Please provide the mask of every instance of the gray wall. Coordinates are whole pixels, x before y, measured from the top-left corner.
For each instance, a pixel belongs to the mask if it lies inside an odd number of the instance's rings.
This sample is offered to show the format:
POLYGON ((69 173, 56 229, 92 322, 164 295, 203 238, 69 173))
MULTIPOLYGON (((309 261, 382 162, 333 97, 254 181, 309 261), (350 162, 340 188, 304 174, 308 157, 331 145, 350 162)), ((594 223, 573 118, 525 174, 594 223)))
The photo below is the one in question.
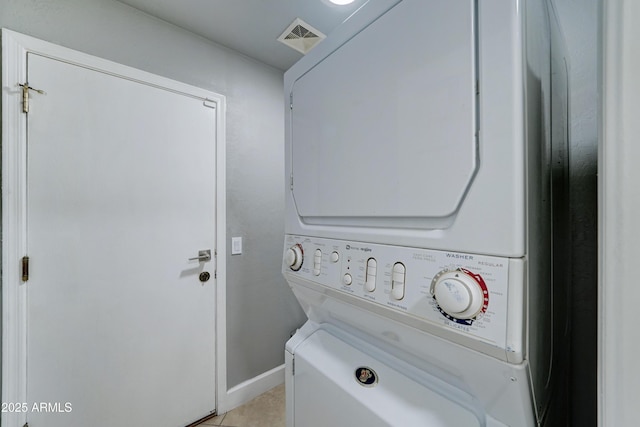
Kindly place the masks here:
POLYGON ((284 116, 282 100, 282 72, 257 62, 112 0, 1 0, 0 5, 0 26, 81 51, 217 92, 227 97, 227 236, 244 236, 244 254, 228 258, 227 267, 227 357, 228 365, 227 380, 229 388, 283 363, 283 348, 290 331, 302 323, 305 317, 280 274, 280 257, 283 241, 283 199, 284 189, 283 172, 284 116))
POLYGON ((570 59, 570 181, 570 191, 572 250, 572 353, 570 366, 571 425, 585 427, 596 425, 597 397, 597 324, 598 320, 597 303, 597 187, 598 105, 599 99, 598 76, 600 60, 599 43, 599 32, 601 9, 601 0, 553 0, 563 29, 570 59))

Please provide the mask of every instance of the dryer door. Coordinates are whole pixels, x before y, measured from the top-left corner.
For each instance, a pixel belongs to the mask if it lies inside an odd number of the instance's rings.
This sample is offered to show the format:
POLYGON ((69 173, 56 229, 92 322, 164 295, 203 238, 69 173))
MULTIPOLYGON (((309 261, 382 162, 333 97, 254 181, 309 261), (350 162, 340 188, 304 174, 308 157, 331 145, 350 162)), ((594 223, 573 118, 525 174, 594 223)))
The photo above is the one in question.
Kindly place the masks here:
POLYGON ((403 0, 315 65, 293 83, 291 119, 293 195, 299 216, 309 224, 365 225, 406 226, 408 221, 428 223, 454 217, 472 182, 478 166, 478 149, 476 141, 476 41, 474 0, 403 0))
POLYGON ((296 348, 294 357, 295 371, 291 385, 287 389, 288 401, 293 403, 293 426, 315 427, 338 426, 356 426, 379 427, 387 426, 470 427, 484 425, 484 414, 477 415, 472 412, 470 397, 461 391, 451 392, 452 386, 434 379, 431 389, 424 384, 427 374, 405 364, 392 356, 369 349, 365 352, 350 345, 323 330, 318 330, 296 348), (441 391, 436 393, 432 388, 441 391))

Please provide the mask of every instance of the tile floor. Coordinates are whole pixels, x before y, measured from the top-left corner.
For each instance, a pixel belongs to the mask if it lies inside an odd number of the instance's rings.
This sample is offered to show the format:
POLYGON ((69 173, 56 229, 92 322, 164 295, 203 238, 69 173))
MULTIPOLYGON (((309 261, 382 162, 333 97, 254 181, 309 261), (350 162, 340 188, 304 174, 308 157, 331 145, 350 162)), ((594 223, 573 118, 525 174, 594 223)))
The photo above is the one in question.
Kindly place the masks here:
POLYGON ((285 427, 285 392, 284 383, 268 391, 252 400, 244 405, 232 410, 225 414, 219 415, 200 424, 196 427, 209 427, 213 426, 234 427, 285 427))

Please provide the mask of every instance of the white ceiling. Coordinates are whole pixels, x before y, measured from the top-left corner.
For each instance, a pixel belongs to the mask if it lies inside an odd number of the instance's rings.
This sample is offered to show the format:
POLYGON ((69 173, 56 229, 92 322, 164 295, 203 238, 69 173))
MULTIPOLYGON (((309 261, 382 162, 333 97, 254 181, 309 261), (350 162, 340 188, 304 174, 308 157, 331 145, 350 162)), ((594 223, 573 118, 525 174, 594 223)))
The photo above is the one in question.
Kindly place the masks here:
POLYGON ((300 18, 327 35, 368 0, 355 0, 352 4, 345 6, 337 6, 325 0, 148 0, 118 0, 124 3, 163 20, 188 30, 210 40, 285 71, 303 55, 276 40, 295 18, 300 18))

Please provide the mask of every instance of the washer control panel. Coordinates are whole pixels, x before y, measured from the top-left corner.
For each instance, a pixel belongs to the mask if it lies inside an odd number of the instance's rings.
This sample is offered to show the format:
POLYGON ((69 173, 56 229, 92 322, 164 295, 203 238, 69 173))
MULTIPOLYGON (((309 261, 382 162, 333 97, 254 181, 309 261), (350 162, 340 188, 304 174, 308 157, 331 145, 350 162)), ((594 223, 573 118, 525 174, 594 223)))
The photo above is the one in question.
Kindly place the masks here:
MULTIPOLYGON (((300 279, 333 289, 410 316, 481 339, 501 348, 506 348, 509 276, 509 259, 481 255, 347 241, 300 236, 286 235, 283 270, 290 282, 300 279)), ((515 313, 522 313, 522 307, 515 307, 515 313)))

